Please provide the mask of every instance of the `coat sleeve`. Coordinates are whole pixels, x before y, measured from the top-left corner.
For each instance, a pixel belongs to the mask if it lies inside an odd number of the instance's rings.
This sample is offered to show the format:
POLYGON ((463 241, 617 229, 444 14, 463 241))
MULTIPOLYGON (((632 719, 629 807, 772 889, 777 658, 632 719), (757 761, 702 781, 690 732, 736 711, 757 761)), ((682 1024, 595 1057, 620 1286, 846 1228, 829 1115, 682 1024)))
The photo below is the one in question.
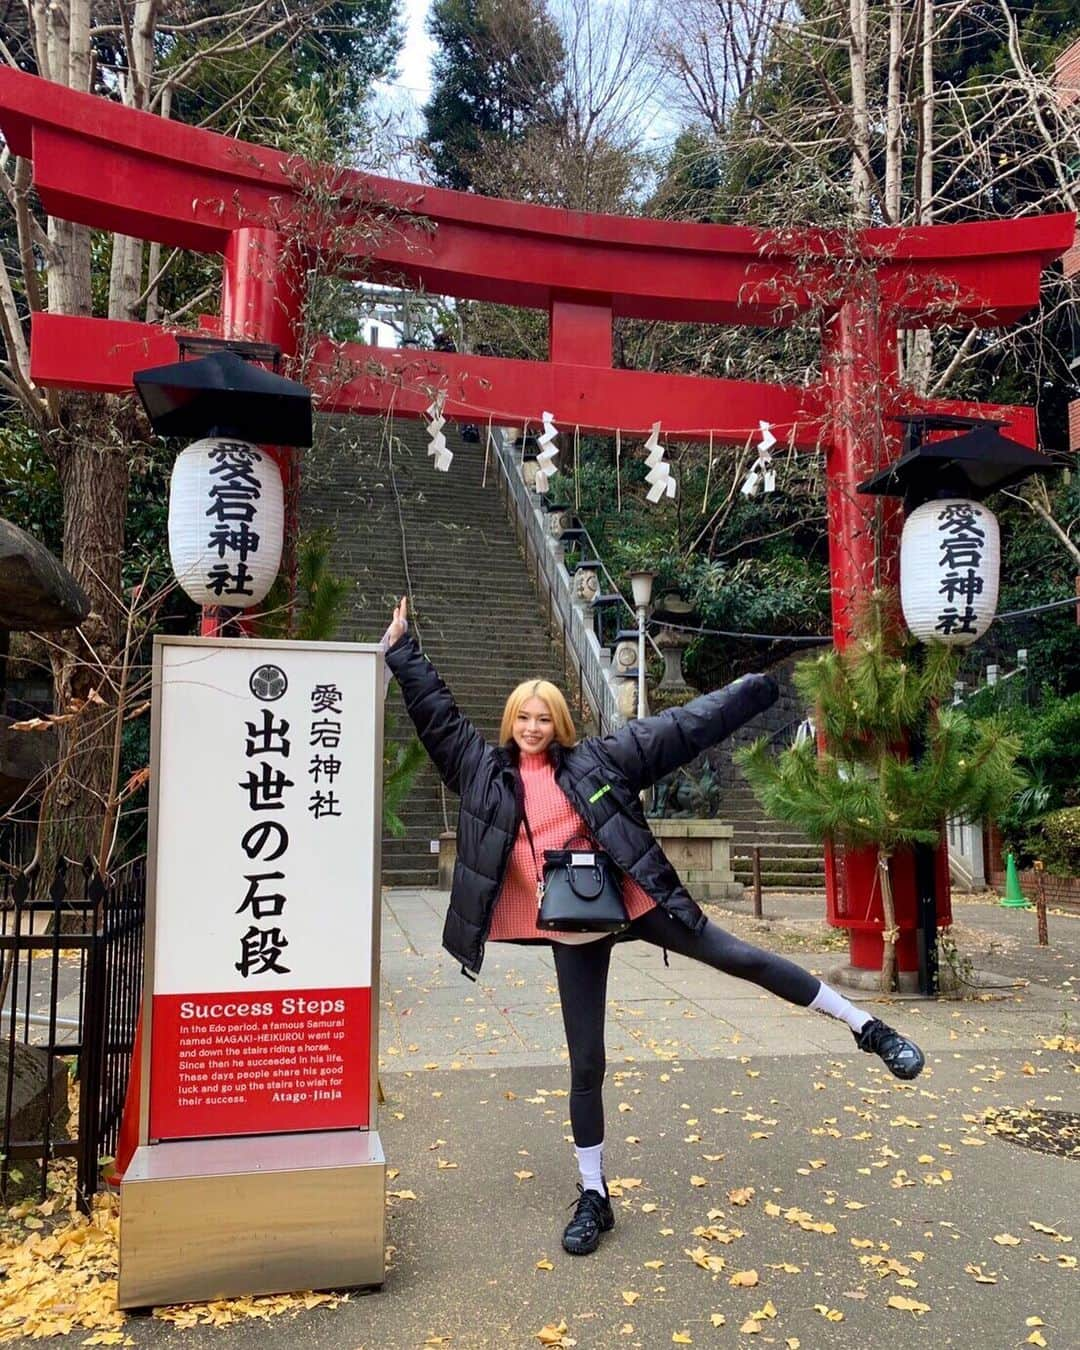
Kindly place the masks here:
POLYGON ((682 706, 668 709, 658 715, 630 721, 616 732, 602 739, 598 745, 623 776, 633 792, 641 791, 734 733, 737 729, 772 705, 778 698, 779 688, 772 676, 748 673, 723 689, 699 697, 682 706))
POLYGON ((479 763, 486 748, 486 743, 471 721, 459 710, 450 692, 427 657, 423 655, 411 634, 406 634, 385 653, 385 660, 401 689, 407 713, 414 724, 419 738, 447 787, 460 794, 462 782, 468 779, 479 763))

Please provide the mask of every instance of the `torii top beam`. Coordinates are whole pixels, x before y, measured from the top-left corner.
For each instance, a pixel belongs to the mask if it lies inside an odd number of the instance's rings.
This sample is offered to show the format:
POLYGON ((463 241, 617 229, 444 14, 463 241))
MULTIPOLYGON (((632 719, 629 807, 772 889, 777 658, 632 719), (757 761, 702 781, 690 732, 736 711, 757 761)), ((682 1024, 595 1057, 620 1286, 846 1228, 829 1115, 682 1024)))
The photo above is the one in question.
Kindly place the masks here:
MULTIPOLYGON (((611 369, 612 316, 761 326, 787 323, 811 307, 837 307, 853 273, 873 274, 880 304, 897 326, 1009 324, 1038 303, 1041 271, 1073 242, 1072 214, 930 227, 865 230, 849 236, 813 231, 782 232, 577 213, 308 166, 284 154, 140 112, 9 69, 0 70, 0 128, 14 153, 33 159, 35 187, 47 211, 69 220, 184 248, 224 254, 239 229, 269 227, 314 249, 302 186, 318 174, 337 200, 335 234, 384 207, 403 213, 400 227, 357 232, 353 253, 366 274, 444 294, 550 310, 550 361, 514 362, 354 348, 345 354, 360 372, 374 359, 396 369, 420 358, 435 379, 459 386, 446 405, 451 415, 521 419, 523 394, 538 411, 549 390, 557 418, 586 427, 636 429, 661 415, 672 434, 692 436, 743 430, 762 416, 801 425, 795 444, 819 443, 824 391, 611 369)), ((130 369, 147 362, 125 350, 136 337, 132 326, 40 315, 34 326, 34 377, 38 382, 115 389, 129 387, 130 369), (71 369, 72 352, 90 340, 84 372, 71 369)), ((386 405, 376 379, 358 375, 330 403, 363 412, 386 405)), ((427 396, 397 396, 401 411, 417 411, 427 396)), ((143 325, 143 345, 163 332, 143 325)))

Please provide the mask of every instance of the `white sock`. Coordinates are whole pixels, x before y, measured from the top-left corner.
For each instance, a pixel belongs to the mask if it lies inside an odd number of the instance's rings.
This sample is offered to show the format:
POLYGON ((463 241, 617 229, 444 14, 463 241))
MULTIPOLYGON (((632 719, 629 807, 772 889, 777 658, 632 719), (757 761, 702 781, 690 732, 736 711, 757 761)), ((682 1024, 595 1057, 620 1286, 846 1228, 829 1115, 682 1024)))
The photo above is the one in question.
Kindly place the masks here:
POLYGON ((809 1005, 811 1009, 819 1011, 844 1022, 857 1034, 873 1019, 871 1015, 857 1008, 833 988, 821 981, 818 993, 809 1005))
POLYGON ((595 1146, 575 1148, 583 1188, 606 1196, 607 1192, 603 1176, 603 1143, 595 1146))

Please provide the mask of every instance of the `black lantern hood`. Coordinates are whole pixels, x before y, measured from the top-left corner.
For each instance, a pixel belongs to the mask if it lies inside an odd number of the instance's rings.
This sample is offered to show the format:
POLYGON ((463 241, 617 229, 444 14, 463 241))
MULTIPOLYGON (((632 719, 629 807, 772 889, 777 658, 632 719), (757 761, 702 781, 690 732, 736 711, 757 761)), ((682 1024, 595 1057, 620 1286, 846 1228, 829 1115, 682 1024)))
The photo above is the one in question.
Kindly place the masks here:
POLYGON ((1002 434, 1000 421, 944 415, 905 415, 895 419, 905 425, 905 454, 856 488, 862 494, 903 497, 908 511, 925 502, 952 496, 981 500, 994 491, 1014 485, 1034 473, 1052 471, 1059 467, 1049 456, 1039 453, 1002 434), (922 443, 927 432, 958 429, 962 434, 944 440, 922 443))
POLYGON ((180 340, 181 351, 214 348, 207 355, 134 373, 133 381, 156 434, 195 440, 209 436, 227 436, 258 444, 306 447, 312 444, 311 392, 301 384, 262 367, 256 361, 280 359, 280 349, 253 343, 216 343, 211 340, 180 340))

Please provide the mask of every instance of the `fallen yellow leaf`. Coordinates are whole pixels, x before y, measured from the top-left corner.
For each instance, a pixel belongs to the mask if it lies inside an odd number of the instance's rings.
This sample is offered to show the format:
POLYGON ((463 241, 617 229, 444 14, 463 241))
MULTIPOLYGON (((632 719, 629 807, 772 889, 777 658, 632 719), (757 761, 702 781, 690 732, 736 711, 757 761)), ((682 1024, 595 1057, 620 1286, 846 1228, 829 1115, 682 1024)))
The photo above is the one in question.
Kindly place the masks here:
POLYGON ((710 1316, 711 1325, 715 1328, 722 1326, 726 1324, 726 1318, 724 1314, 720 1313, 712 1313, 710 1316))
POLYGON ((994 1236, 992 1240, 997 1244, 1003 1246, 1013 1246, 1020 1245, 1020 1239, 1008 1233, 1003 1233, 994 1236))
POLYGON ((557 1324, 548 1324, 535 1334, 535 1338, 544 1346, 555 1347, 559 1350, 576 1345, 576 1340, 567 1335, 568 1327, 564 1319, 557 1324))
POLYGON ((692 1337, 686 1332, 674 1332, 672 1335, 672 1342, 676 1344, 692 1344, 692 1337))
POLYGON ((626 1290, 622 1292, 622 1298, 625 1305, 632 1306, 640 1299, 640 1292, 630 1290, 626 1290))
POLYGON ((819 1312, 825 1319, 831 1322, 839 1322, 844 1320, 844 1316, 843 1312, 837 1309, 832 1309, 823 1304, 814 1304, 814 1310, 819 1312))
POLYGON ((730 1203, 741 1207, 747 1205, 753 1198, 755 1194, 755 1188, 752 1186, 735 1188, 728 1192, 728 1199, 730 1203))
POLYGON ((549 1271, 554 1269, 553 1263, 545 1258, 536 1263, 536 1269, 540 1270, 549 1271))
POLYGON ((887 1301, 887 1306, 897 1310, 908 1311, 918 1316, 930 1310, 930 1306, 915 1299, 893 1294, 887 1301))
POLYGON ((756 1286, 759 1281, 758 1271, 752 1269, 735 1272, 730 1278, 729 1284, 734 1287, 750 1288, 756 1286))
POLYGON ((752 1317, 747 1319, 740 1327, 740 1332, 747 1334, 760 1334, 762 1329, 761 1323, 752 1317))
POLYGON ((692 1175, 690 1178, 690 1184, 695 1187, 703 1187, 707 1185, 707 1179, 699 1175, 692 1175))
POLYGON ((1026 1339, 1026 1343, 1034 1345, 1038 1347, 1046 1347, 1048 1343, 1039 1331, 1035 1330, 1026 1339))

